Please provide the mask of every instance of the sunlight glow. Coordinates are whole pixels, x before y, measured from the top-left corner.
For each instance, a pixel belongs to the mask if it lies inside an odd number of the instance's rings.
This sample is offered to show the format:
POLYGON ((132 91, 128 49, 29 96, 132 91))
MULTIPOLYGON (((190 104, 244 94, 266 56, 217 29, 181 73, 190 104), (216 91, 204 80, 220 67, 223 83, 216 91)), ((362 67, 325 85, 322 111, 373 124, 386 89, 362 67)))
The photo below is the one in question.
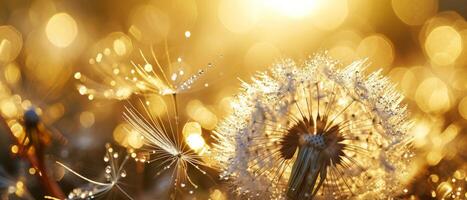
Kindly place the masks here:
POLYGON ((269 0, 265 1, 265 3, 278 12, 283 15, 294 18, 301 18, 308 15, 315 9, 316 9, 318 1, 314 0, 269 0))

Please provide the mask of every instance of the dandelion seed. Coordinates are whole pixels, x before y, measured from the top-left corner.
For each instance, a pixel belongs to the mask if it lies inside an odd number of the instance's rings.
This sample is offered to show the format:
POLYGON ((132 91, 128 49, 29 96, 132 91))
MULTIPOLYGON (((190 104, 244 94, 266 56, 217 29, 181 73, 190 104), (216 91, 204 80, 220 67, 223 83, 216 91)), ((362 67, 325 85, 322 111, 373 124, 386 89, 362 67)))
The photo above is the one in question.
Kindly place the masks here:
MULTIPOLYGON (((184 92, 191 88, 205 73, 209 69, 211 68, 212 64, 204 67, 192 75, 184 76, 184 71, 180 69, 175 69, 172 65, 172 61, 168 52, 168 48, 166 43, 165 50, 166 64, 156 56, 153 46, 150 47, 150 53, 146 54, 140 48, 135 54, 134 59, 129 60, 109 49, 104 50, 104 53, 98 52, 94 59, 91 59, 89 63, 95 69, 97 77, 93 79, 84 75, 82 72, 76 72, 74 78, 80 82, 77 87, 81 95, 87 95, 90 101, 96 97, 121 100, 127 99, 134 94, 152 94, 156 93, 162 95, 171 95, 184 92), (136 60, 142 60, 142 63, 138 63, 136 60)), ((177 64, 181 63, 182 59, 178 56, 177 64)))
POLYGON ((233 104, 234 111, 215 131, 216 144, 214 150, 216 157, 221 163, 222 171, 221 178, 232 182, 239 194, 251 198, 258 196, 275 199, 309 199, 321 197, 326 199, 358 197, 379 199, 394 195, 402 191, 401 177, 407 174, 406 166, 411 156, 402 156, 411 152, 406 147, 408 122, 406 107, 400 105, 403 98, 386 79, 376 72, 367 76, 363 75, 364 61, 357 61, 342 69, 336 69, 340 63, 330 58, 325 54, 319 54, 306 61, 301 68, 290 60, 285 60, 274 65, 270 73, 260 73, 254 77, 251 84, 243 83, 243 92, 239 94, 233 104))
MULTIPOLYGON (((144 145, 142 149, 145 149, 149 157, 142 157, 149 163, 156 162, 161 163, 156 167, 161 168, 156 175, 158 175, 167 170, 173 170, 171 177, 173 179, 175 188, 186 188, 190 186, 196 189, 199 186, 194 182, 190 176, 190 168, 203 174, 207 172, 201 168, 206 167, 210 167, 202 161, 202 156, 197 154, 184 143, 178 121, 178 113, 175 111, 175 117, 172 117, 167 114, 167 118, 156 115, 157 116, 152 115, 151 107, 147 107, 142 100, 140 102, 144 109, 144 112, 139 112, 133 105, 127 106, 124 115, 125 121, 144 137, 144 145)), ((142 159, 135 155, 137 160, 142 159)))
POLYGON ((104 157, 104 162, 107 164, 104 170, 104 176, 106 180, 105 182, 101 182, 94 180, 88 178, 84 176, 73 170, 64 164, 60 162, 55 162, 64 168, 68 171, 89 183, 89 185, 84 187, 76 188, 74 189, 68 194, 67 199, 91 199, 98 198, 112 191, 117 190, 122 193, 125 197, 129 199, 134 199, 121 187, 121 179, 126 177, 127 173, 124 168, 125 165, 130 155, 126 155, 120 162, 119 157, 119 153, 115 152, 110 144, 106 144, 106 153, 104 157))

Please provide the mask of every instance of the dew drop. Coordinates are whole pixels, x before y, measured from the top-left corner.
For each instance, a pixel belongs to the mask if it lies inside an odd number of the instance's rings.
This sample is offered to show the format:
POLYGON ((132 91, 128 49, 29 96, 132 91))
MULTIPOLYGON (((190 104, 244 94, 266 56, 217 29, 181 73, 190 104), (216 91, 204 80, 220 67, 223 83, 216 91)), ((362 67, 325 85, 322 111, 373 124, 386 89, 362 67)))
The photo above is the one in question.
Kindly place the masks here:
POLYGON ((144 70, 147 72, 151 72, 153 69, 152 65, 148 63, 144 65, 144 70))
POLYGON ((127 174, 125 170, 122 170, 120 174, 120 176, 124 178, 125 176, 126 178, 127 174))

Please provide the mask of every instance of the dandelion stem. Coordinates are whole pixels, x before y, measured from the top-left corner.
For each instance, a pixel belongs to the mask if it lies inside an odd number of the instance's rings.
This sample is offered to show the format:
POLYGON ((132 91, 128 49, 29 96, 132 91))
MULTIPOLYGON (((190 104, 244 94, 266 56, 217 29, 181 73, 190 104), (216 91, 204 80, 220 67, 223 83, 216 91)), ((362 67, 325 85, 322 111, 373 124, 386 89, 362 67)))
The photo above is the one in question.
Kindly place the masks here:
MULTIPOLYGON (((31 166, 37 170, 36 176, 39 180, 41 183, 41 185, 48 195, 61 199, 65 199, 65 196, 61 189, 55 181, 49 175, 44 162, 43 155, 39 157, 38 153, 42 155, 43 151, 39 149, 35 149, 34 151, 28 150, 27 149, 24 155, 29 162, 31 166)), ((13 140, 18 140, 14 135, 13 133, 6 122, 6 121, 1 115, 0 117, 0 123, 4 130, 5 130, 15 139, 13 140)))

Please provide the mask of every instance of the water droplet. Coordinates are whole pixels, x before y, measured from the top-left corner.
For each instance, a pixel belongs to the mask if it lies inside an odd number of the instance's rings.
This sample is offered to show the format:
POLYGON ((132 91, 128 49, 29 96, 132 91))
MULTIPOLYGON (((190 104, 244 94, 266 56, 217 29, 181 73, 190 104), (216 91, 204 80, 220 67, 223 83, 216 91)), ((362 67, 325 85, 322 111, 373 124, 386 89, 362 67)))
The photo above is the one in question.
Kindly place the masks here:
POLYGON ((189 31, 185 31, 185 33, 184 34, 187 39, 191 37, 191 32, 189 31))
POLYGON ((124 178, 125 176, 126 178, 127 174, 125 170, 122 170, 120 174, 120 176, 124 178))
POLYGON ((144 65, 144 70, 147 72, 151 72, 153 69, 152 65, 148 63, 144 65))
POLYGON ((111 172, 112 171, 110 166, 106 166, 105 171, 105 173, 110 174, 111 172))

